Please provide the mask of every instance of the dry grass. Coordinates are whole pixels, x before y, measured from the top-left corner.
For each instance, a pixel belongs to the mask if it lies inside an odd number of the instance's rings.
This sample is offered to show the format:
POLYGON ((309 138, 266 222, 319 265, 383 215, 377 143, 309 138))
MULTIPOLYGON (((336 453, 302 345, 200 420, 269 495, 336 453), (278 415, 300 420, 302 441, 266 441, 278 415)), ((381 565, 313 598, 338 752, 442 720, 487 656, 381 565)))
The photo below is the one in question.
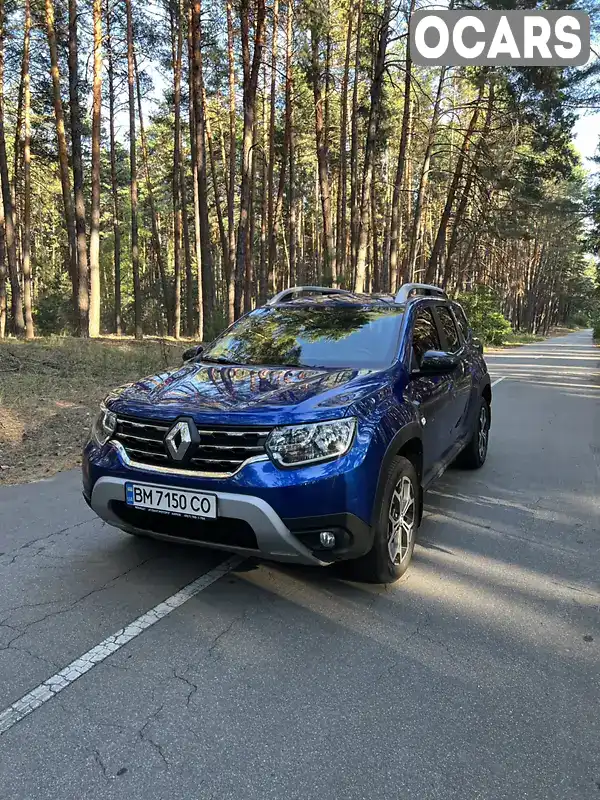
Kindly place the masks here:
POLYGON ((181 355, 187 342, 162 339, 137 342, 132 339, 79 340, 71 338, 53 337, 27 342, 12 340, 0 341, 0 484, 13 484, 36 480, 79 465, 82 447, 101 400, 114 387, 181 363, 181 355))

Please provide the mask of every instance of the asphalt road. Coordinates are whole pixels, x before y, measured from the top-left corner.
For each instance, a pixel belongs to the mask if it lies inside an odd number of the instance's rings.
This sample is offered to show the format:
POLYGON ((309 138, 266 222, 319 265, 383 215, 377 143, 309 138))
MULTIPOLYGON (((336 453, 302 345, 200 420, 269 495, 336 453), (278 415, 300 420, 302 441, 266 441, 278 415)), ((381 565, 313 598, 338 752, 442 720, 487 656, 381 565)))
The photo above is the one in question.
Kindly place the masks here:
MULTIPOLYGON (((133 800, 260 800, 444 799, 600 798, 600 350, 592 345, 589 331, 489 356, 492 378, 504 378, 494 387, 493 424, 488 463, 476 474, 451 469, 426 497, 427 514, 410 571, 398 584, 387 588, 355 584, 327 571, 245 562, 206 587, 0 735, 0 797, 4 800, 69 800, 125 798, 133 800)), ((0 712, 101 641, 223 561, 223 555, 132 538, 96 521, 81 499, 77 472, 34 484, 0 489, 0 712)))

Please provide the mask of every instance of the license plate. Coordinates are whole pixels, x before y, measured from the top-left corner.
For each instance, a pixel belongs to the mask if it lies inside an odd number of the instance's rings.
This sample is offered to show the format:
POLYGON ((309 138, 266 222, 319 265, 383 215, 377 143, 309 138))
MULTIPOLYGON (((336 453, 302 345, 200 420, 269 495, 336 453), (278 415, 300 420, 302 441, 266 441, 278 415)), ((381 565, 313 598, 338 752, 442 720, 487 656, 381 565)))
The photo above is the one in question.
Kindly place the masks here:
POLYGON ((183 490, 161 486, 145 484, 137 484, 128 482, 125 486, 126 490, 126 503, 131 506, 182 516, 188 516, 215 519, 217 515, 217 499, 215 495, 194 491, 183 490))

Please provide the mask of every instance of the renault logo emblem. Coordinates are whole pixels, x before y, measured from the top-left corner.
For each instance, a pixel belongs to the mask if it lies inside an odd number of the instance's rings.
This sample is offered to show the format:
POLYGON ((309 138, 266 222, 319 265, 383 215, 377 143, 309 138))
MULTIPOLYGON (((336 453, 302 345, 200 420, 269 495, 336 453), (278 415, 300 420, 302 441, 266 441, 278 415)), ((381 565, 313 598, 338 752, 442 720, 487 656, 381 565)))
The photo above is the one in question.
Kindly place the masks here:
POLYGON ((178 461, 182 461, 185 457, 192 443, 192 434, 188 421, 179 421, 170 429, 165 438, 165 445, 172 459, 178 461))

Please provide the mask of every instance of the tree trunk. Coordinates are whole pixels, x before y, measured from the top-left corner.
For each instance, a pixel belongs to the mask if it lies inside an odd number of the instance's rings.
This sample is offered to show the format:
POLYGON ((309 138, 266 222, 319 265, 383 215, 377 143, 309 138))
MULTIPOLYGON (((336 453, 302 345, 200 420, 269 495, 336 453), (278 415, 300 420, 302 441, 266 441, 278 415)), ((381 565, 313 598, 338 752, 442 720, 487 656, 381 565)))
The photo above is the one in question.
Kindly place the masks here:
POLYGON ((111 188, 112 202, 112 215, 114 246, 114 326, 115 332, 119 337, 122 333, 121 269, 120 218, 116 159, 115 116, 114 74, 111 32, 111 17, 110 0, 107 0, 106 13, 106 43, 108 59, 109 107, 110 155, 111 188))
POLYGON ((431 252, 424 281, 428 283, 433 280, 444 246, 448 224, 456 195, 462 177, 463 169, 474 131, 476 127, 480 111, 480 104, 483 93, 483 85, 476 101, 476 105, 468 125, 457 159, 453 176, 448 191, 444 208, 441 217, 436 237, 431 252))
POLYGON ((416 116, 413 105, 411 105, 407 146, 407 153, 405 161, 405 175, 403 181, 404 191, 400 197, 400 227, 398 239, 398 261, 397 284, 398 288, 406 279, 407 283, 413 279, 409 269, 408 262, 409 249, 407 239, 411 230, 414 203, 413 194, 413 162, 411 158, 411 143, 415 137, 416 116))
MULTIPOLYGON (((252 158, 252 163, 250 181, 250 198, 248 215, 249 221, 248 241, 250 246, 246 250, 244 285, 243 298, 243 313, 245 314, 251 310, 251 299, 252 285, 256 278, 255 272, 253 268, 253 256, 255 236, 255 218, 254 209, 256 177, 256 159, 252 158)), ((252 149, 256 151, 258 143, 258 123, 255 119, 252 149)))
POLYGON ((268 149, 267 184, 266 192, 267 198, 268 236, 269 240, 268 257, 268 283, 267 292, 271 292, 273 288, 273 283, 276 249, 275 217, 276 211, 274 193, 275 140, 276 93, 277 81, 278 28, 279 24, 279 0, 273 0, 273 17, 271 57, 270 96, 269 131, 268 140, 269 144, 268 149))
POLYGON ((19 243, 21 247, 21 253, 17 252, 17 260, 22 263, 22 242, 23 238, 22 223, 23 210, 22 171, 23 167, 22 160, 24 145, 24 121, 23 116, 24 112, 25 60, 26 39, 29 38, 29 52, 31 35, 30 31, 24 30, 23 41, 23 55, 21 63, 21 71, 18 92, 16 118, 13 153, 13 168, 11 193, 13 205, 15 226, 16 230, 17 251, 19 251, 19 243))
MULTIPOLYGON (((286 173, 289 155, 290 159, 290 184, 292 180, 292 164, 293 158, 291 154, 293 133, 292 129, 293 121, 293 72, 292 68, 293 50, 293 30, 294 10, 292 0, 288 2, 286 25, 286 70, 285 93, 285 127, 277 194, 274 211, 273 225, 269 240, 269 292, 272 287, 275 263, 277 259, 277 240, 280 220, 282 212, 286 173)), ((288 252, 290 267, 290 274, 289 281, 293 281, 292 274, 294 269, 295 245, 293 252, 291 242, 288 252)), ((292 190, 290 185, 290 205, 292 201, 292 190)))
POLYGON ((227 320, 229 324, 234 321, 234 274, 236 255, 236 242, 234 218, 235 208, 236 139, 236 114, 235 91, 235 62, 232 0, 227 0, 228 65, 229 93, 229 163, 228 194, 228 219, 229 271, 226 275, 227 291, 227 302, 226 306, 227 320))
POLYGON ((183 148, 180 144, 180 174, 179 178, 180 186, 180 196, 182 219, 182 228, 185 263, 186 287, 186 330, 188 335, 192 337, 194 330, 193 297, 192 287, 193 281, 191 252, 186 185, 186 172, 185 159, 183 155, 183 148), (189 296, 189 309, 187 302, 189 296))
MULTIPOLYGON (((306 215, 304 207, 304 197, 303 195, 297 205, 298 211, 297 217, 298 227, 298 250, 297 267, 296 272, 298 285, 304 285, 306 281, 305 243, 306 241, 306 215)), ((290 218, 290 226, 292 222, 292 218, 290 218)))
MULTIPOLYGON (((13 154, 12 197, 15 210, 15 216, 18 217, 19 190, 21 178, 21 158, 24 147, 24 123, 23 116, 24 94, 24 88, 25 76, 23 71, 24 63, 22 59, 22 66, 18 92, 16 120, 13 154)), ((23 56, 25 48, 25 39, 28 34, 24 30, 23 45, 23 56)))
POLYGON ((423 163, 420 175, 419 185, 411 233, 407 267, 409 276, 414 274, 415 263, 417 252, 417 246, 421 233, 421 226, 425 194, 429 177, 431 157, 440 115, 440 107, 445 77, 447 69, 444 65, 441 69, 432 113, 432 117, 427 140, 423 163))
POLYGON ((102 13, 101 0, 93 0, 93 32, 94 51, 93 84, 92 137, 91 201, 90 252, 90 289, 89 312, 89 333, 91 337, 97 337, 100 332, 100 169, 102 82, 102 13))
POLYGON ((80 332, 87 332, 87 259, 86 255, 86 284, 79 293, 79 285, 77 243, 74 208, 71 193, 69 174, 69 163, 60 82, 60 76, 55 25, 55 17, 53 0, 45 0, 45 8, 47 35, 49 44, 54 109, 58 148, 59 166, 66 227, 68 236, 69 258, 69 268, 73 290, 74 310, 80 332))
MULTIPOLYGON (((289 215, 289 242, 290 284, 301 283, 301 270, 298 265, 297 250, 297 241, 299 237, 296 224, 300 228, 300 215, 298 211, 298 199, 296 187, 296 171, 294 113, 294 86, 292 65, 293 45, 293 12, 294 6, 292 0, 288 4, 288 17, 287 21, 288 31, 286 50, 286 125, 288 132, 289 160, 289 182, 288 193, 289 215)), ((282 169, 286 166, 282 162, 282 169)), ((300 236, 300 242, 304 241, 300 236)))
POLYGON ((135 99, 134 38, 132 12, 132 0, 125 0, 127 20, 127 42, 128 86, 129 129, 130 143, 130 188, 131 210, 131 254, 134 290, 135 339, 143 339, 142 318, 142 304, 139 261, 138 224, 138 196, 136 150, 135 99))
POLYGON ((0 202, 0 339, 4 339, 6 334, 7 312, 6 278, 7 278, 6 266, 5 229, 5 225, 3 203, 0 202))
POLYGON ((11 287, 11 305, 13 328, 16 335, 22 335, 25 331, 25 324, 23 315, 22 298, 18 272, 16 241, 11 190, 9 179, 4 124, 4 42, 5 38, 4 25, 4 0, 0 0, 0 172, 2 195, 4 210, 4 224, 9 276, 11 287))
POLYGON ((483 128, 470 167, 455 216, 450 239, 448 245, 442 287, 446 288, 450 280, 452 267, 452 258, 457 242, 458 236, 470 197, 472 184, 477 171, 483 148, 485 145, 490 128, 494 101, 494 84, 490 83, 487 109, 483 128))
MULTIPOLYGON (((412 60, 410 56, 410 49, 407 41, 405 59, 404 88, 404 101, 399 152, 394 183, 391 211, 390 234, 389 278, 392 288, 398 287, 400 281, 398 263, 399 237, 401 214, 401 204, 403 184, 410 135, 411 121, 412 60)), ((415 5, 415 0, 411 0, 408 14, 407 25, 410 25, 410 21, 415 5)))
MULTIPOLYGON (((267 195, 268 173, 268 158, 262 157, 261 162, 260 242, 260 256, 258 280, 258 297, 260 305, 264 304, 267 298, 268 289, 267 258, 267 240, 268 206, 267 195)), ((262 107, 262 140, 261 144, 263 155, 269 152, 266 100, 266 74, 263 80, 262 107)))
POLYGON ((202 339, 203 327, 202 276, 201 270, 202 258, 201 251, 199 190, 198 189, 198 168, 196 152, 195 119, 194 74, 194 51, 192 31, 193 27, 192 5, 188 9, 188 65, 189 87, 189 121, 194 209, 194 217, 195 253, 197 268, 197 303, 195 309, 192 309, 192 281, 187 285, 188 317, 194 310, 197 323, 191 330, 197 332, 198 336, 202 339))
POLYGON ((319 187, 323 226, 323 245, 324 253, 323 274, 322 278, 324 285, 331 286, 336 273, 335 242, 334 238, 329 175, 330 168, 329 161, 328 133, 325 127, 324 102, 319 51, 320 42, 319 23, 313 20, 310 33, 311 37, 311 74, 315 111, 315 129, 319 187))
POLYGON ((353 18, 355 11, 354 3, 351 3, 348 11, 347 30, 344 61, 344 69, 341 86, 340 113, 340 155, 337 204, 336 247, 336 260, 338 275, 338 285, 343 285, 346 279, 346 252, 347 224, 347 152, 348 96, 349 75, 353 24, 353 18))
POLYGON ((358 239, 358 215, 359 211, 358 202, 358 109, 359 74, 360 66, 360 52, 363 10, 363 0, 357 0, 358 7, 356 13, 357 17, 356 28, 356 41, 354 63, 354 79, 351 118, 351 141, 350 164, 351 187, 350 194, 351 223, 350 228, 350 245, 352 274, 349 281, 353 286, 356 264, 356 258, 358 239))
POLYGON ((313 239, 312 243, 313 257, 313 268, 311 277, 314 283, 319 284, 321 280, 321 250, 320 252, 321 241, 319 229, 319 218, 318 214, 319 202, 319 175, 318 166, 316 166, 314 174, 315 179, 314 186, 314 202, 313 225, 313 239))
POLYGON ((83 166, 81 137, 82 129, 79 87, 78 56, 78 17, 77 0, 69 0, 69 32, 68 55, 70 117, 73 181, 75 201, 75 218, 77 253, 78 319, 79 336, 88 336, 90 322, 89 317, 90 292, 88 266, 86 228, 86 214, 84 194, 83 166))
POLYGON ((181 254, 182 232, 181 187, 181 87, 183 40, 180 0, 172 0, 170 7, 174 96, 174 128, 172 184, 173 188, 174 263, 174 326, 173 334, 176 339, 180 338, 181 328, 181 254))
MULTIPOLYGON (((0 213, 0 257, 1 261, 0 266, 0 340, 4 339, 6 335, 7 325, 7 295, 6 291, 7 283, 7 276, 5 258, 6 253, 5 244, 3 208, 0 213)), ((0 203, 0 208, 2 207, 2 203, 0 203)))
POLYGON ((371 88, 371 101, 364 158, 362 194, 360 208, 358 242, 355 285, 355 291, 361 292, 365 291, 365 276, 370 207, 371 186, 373 175, 376 142, 379 128, 381 101, 385 68, 385 59, 387 47, 391 9, 391 0, 385 0, 383 13, 379 35, 379 44, 374 66, 374 73, 371 88))
POLYGON ((229 256, 227 233, 225 229, 224 220, 222 210, 222 202, 220 188, 220 182, 217 170, 212 131, 206 95, 206 89, 203 81, 202 86, 202 98, 204 113, 206 137, 208 146, 215 207, 219 232, 219 235, 223 257, 224 273, 226 276, 231 267, 228 262, 229 256))
POLYGON ((375 182, 371 180, 370 185, 370 199, 369 197, 370 209, 371 237, 372 245, 371 274, 370 291, 376 293, 381 291, 381 265, 379 247, 379 240, 377 220, 377 208, 375 188, 375 182))
POLYGON ((136 53, 133 57, 137 93, 138 113, 142 151, 143 166, 151 218, 152 244, 156 261, 158 266, 166 313, 167 325, 170 335, 174 335, 174 320, 173 305, 169 288, 163 251, 162 247, 153 189, 151 181, 147 143, 143 118, 140 81, 136 53))
POLYGON ((250 62, 250 43, 249 38, 250 16, 249 0, 240 0, 240 13, 243 69, 244 75, 243 98, 244 113, 240 203, 235 275, 235 316, 239 316, 241 310, 243 297, 243 285, 247 253, 251 257, 252 242, 249 241, 249 216, 252 163, 253 158, 252 149, 256 103, 256 98, 259 72, 264 46, 265 10, 265 0, 257 0, 255 15, 255 36, 253 58, 250 62))
POLYGON ((382 230, 382 258, 380 291, 385 292, 390 292, 390 274, 389 255, 390 251, 389 244, 389 232, 391 212, 392 187, 390 177, 390 150, 389 141, 386 141, 385 151, 383 156, 381 178, 382 184, 385 188, 383 195, 382 230))
POLYGON ((193 55, 193 79, 195 122, 195 132, 199 209, 201 261, 202 305, 203 311, 203 330, 202 334, 205 341, 210 338, 212 316, 214 308, 214 282, 209 223, 205 141, 205 125, 204 106, 202 100, 202 87, 203 83, 202 66, 202 9, 201 0, 193 0, 192 29, 193 55))
POLYGON ((25 334, 27 339, 34 339, 34 329, 32 313, 32 284, 31 261, 31 130, 30 54, 31 20, 31 11, 30 0, 25 0, 24 36, 23 57, 23 104, 24 126, 23 161, 23 186, 24 190, 22 263, 23 281, 23 294, 25 318, 25 334))

